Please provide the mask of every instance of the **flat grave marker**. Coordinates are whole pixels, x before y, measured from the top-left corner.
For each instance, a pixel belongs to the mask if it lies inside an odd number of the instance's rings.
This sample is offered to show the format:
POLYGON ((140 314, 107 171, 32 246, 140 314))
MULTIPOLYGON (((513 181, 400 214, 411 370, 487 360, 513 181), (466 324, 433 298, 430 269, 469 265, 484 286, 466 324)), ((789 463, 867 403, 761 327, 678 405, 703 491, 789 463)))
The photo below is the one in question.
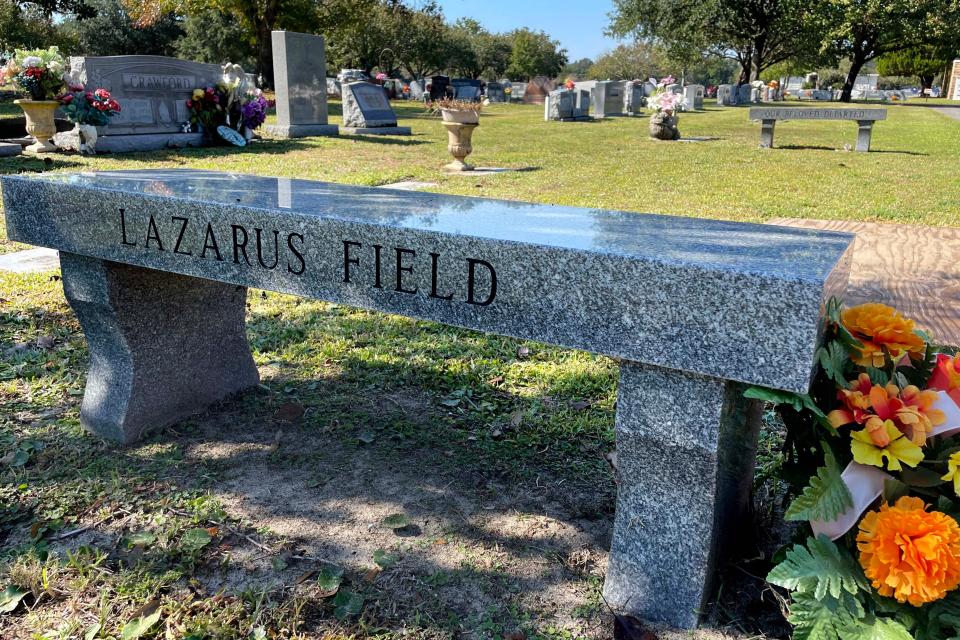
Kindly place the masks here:
POLYGON ((400 135, 410 135, 411 127, 397 126, 397 118, 384 90, 380 85, 368 82, 353 82, 342 85, 343 101, 343 132, 349 134, 400 135))

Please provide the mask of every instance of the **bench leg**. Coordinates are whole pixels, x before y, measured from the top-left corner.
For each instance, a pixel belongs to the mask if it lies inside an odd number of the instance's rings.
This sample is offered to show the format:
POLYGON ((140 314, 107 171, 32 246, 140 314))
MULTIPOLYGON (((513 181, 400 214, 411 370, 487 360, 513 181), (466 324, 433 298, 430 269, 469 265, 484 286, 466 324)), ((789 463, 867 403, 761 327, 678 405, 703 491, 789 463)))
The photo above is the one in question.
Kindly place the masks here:
POLYGON ((616 613, 690 629, 696 626, 710 595, 718 550, 727 548, 748 521, 750 498, 761 411, 760 403, 742 398, 744 387, 736 383, 625 361, 621 363, 616 422, 618 494, 613 537, 603 597, 616 613))
POLYGON ((873 124, 873 121, 858 121, 858 133, 856 147, 856 151, 861 152, 868 152, 870 149, 873 124))
POLYGON ((104 438, 125 443, 135 442, 146 430, 167 426, 193 414, 241 390, 257 385, 259 378, 245 335, 245 287, 114 263, 68 253, 60 253, 64 292, 86 335, 90 354, 90 365, 81 411, 82 426, 104 438))
POLYGON ((776 120, 762 120, 760 147, 763 148, 772 148, 774 140, 774 131, 776 120))

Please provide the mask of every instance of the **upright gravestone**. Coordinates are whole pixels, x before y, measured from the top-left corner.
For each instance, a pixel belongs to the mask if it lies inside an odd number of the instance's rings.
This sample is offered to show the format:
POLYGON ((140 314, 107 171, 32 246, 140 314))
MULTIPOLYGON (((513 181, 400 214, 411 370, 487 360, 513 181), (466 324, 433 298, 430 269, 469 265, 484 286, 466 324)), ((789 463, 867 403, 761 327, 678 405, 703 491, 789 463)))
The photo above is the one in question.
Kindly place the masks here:
POLYGON ((409 84, 409 99, 419 101, 423 100, 425 92, 425 81, 421 80, 412 80, 409 84))
POLYGON ((592 100, 592 115, 596 118, 600 118, 623 115, 624 111, 624 104, 623 91, 624 83, 620 81, 598 81, 591 92, 592 100))
POLYGON ((735 89, 734 85, 726 84, 718 85, 717 94, 717 104, 721 106, 735 106, 737 103, 735 89))
POLYGON ((744 84, 737 87, 737 104, 746 104, 751 102, 751 97, 752 87, 748 84, 744 84))
POLYGON ((326 66, 324 40, 322 36, 284 31, 272 31, 273 66, 276 94, 277 124, 266 127, 269 133, 277 137, 292 138, 333 135, 337 135, 337 126, 328 123, 326 66))
POLYGON ((410 135, 411 131, 410 127, 403 127, 397 126, 397 117, 390 104, 384 89, 379 85, 368 82, 355 82, 346 84, 342 87, 343 97, 343 132, 350 134, 403 135, 410 135))
POLYGON ((705 90, 703 85, 695 84, 685 86, 683 90, 683 95, 689 109, 696 110, 702 110, 705 90))
POLYGON ((579 91, 567 89, 559 89, 549 93, 545 103, 545 120, 562 121, 573 121, 590 120, 588 112, 578 109, 577 101, 579 91))
POLYGON ((640 113, 642 108, 645 104, 645 98, 642 83, 635 81, 629 81, 624 84, 624 113, 628 115, 636 115, 640 113))
POLYGON ((492 103, 502 103, 507 101, 506 95, 502 84, 495 82, 491 82, 486 84, 486 98, 492 103))
POLYGON ((522 99, 524 103, 531 104, 544 104, 547 95, 556 88, 554 81, 544 76, 537 76, 527 84, 522 99))
POLYGON ((576 106, 576 115, 579 119, 590 120, 591 97, 591 93, 589 90, 581 89, 574 89, 576 106))
POLYGON ((674 84, 669 84, 665 86, 665 91, 677 94, 682 94, 683 90, 680 84, 672 83, 674 84))
POLYGON ((107 89, 122 106, 122 111, 112 118, 97 143, 98 151, 111 152, 142 151, 174 147, 199 146, 204 141, 201 133, 184 133, 184 125, 191 119, 186 103, 195 89, 214 85, 221 81, 223 73, 221 66, 158 56, 134 56, 72 57, 70 61, 72 78, 90 87, 107 89))
POLYGON ((642 83, 643 94, 645 98, 652 96, 656 89, 656 85, 649 81, 647 81, 642 83))

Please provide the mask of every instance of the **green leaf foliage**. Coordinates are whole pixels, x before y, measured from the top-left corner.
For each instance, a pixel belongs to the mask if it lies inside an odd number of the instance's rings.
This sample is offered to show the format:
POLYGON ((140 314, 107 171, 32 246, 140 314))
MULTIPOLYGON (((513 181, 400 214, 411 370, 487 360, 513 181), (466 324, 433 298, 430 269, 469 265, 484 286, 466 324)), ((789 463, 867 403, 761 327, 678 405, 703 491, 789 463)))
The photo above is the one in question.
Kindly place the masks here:
POLYGON ((763 401, 776 405, 788 405, 795 411, 799 413, 805 410, 813 414, 817 422, 832 435, 839 435, 836 430, 827 419, 826 415, 816 404, 808 394, 798 394, 787 391, 758 387, 749 387, 744 393, 744 397, 763 401))
POLYGON ((199 551, 204 547, 211 542, 212 538, 210 534, 206 529, 200 528, 186 530, 181 539, 181 545, 184 551, 191 554, 199 551))
POLYGON ((841 592, 836 597, 829 595, 821 599, 808 592, 796 592, 793 597, 788 620, 794 627, 794 640, 845 640, 844 630, 856 624, 858 619, 864 615, 864 609, 858 599, 849 593, 841 592))
POLYGON ((364 603, 364 598, 359 594, 344 590, 340 590, 332 602, 335 608, 334 614, 337 618, 342 620, 359 614, 362 610, 364 603))
POLYGON ((848 351, 844 347, 839 341, 832 341, 819 349, 817 355, 820 366, 829 378, 840 387, 846 387, 848 383, 846 377, 844 369, 849 359, 848 351))
POLYGON ((373 561, 382 569, 386 570, 394 566, 398 562, 398 557, 395 555, 387 553, 384 549, 378 548, 373 555, 373 561))
POLYGON ((770 583, 801 593, 811 593, 818 601, 828 595, 835 599, 839 599, 842 593, 854 594, 869 588, 861 569, 852 556, 825 536, 814 538, 808 538, 806 546, 798 544, 787 552, 784 561, 773 568, 767 578, 770 583))
POLYGON ((842 628, 840 636, 843 640, 914 640, 908 629, 901 623, 893 619, 872 617, 865 620, 856 620, 842 628))
POLYGON ((11 613, 18 607, 21 601, 29 592, 14 585, 8 585, 0 594, 0 613, 11 613))
POLYGON ((338 567, 328 566, 324 566, 317 578, 318 587, 322 590, 324 597, 329 597, 337 593, 343 579, 343 571, 338 567))
POLYGON ((794 521, 805 520, 832 520, 854 505, 848 488, 841 478, 841 470, 829 447, 824 446, 825 458, 825 466, 818 468, 816 475, 810 478, 809 484, 793 502, 787 510, 785 514, 786 519, 794 521))
POLYGON ((392 530, 402 529, 410 525, 410 521, 408 516, 402 513, 395 513, 397 514, 392 514, 383 519, 381 523, 385 528, 394 529, 392 530))
POLYGON ((123 628, 121 632, 121 640, 135 640, 139 638, 149 631, 159 620, 161 615, 161 610, 158 609, 148 616, 134 618, 127 623, 123 628))

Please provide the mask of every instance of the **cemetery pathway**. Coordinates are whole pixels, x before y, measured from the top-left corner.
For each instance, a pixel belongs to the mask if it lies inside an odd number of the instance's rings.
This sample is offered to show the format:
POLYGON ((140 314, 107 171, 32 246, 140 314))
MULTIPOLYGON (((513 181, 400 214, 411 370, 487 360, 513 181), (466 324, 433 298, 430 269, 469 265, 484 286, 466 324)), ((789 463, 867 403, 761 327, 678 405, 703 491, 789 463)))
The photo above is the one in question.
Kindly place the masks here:
POLYGON ((870 301, 881 302, 895 307, 905 315, 914 319, 921 328, 930 331, 935 341, 954 346, 960 345, 960 262, 956 259, 960 253, 960 229, 956 228, 809 219, 777 218, 769 222, 786 226, 848 232, 857 234, 849 285, 845 298, 846 304, 858 304, 870 301))
POLYGON ((938 112, 944 114, 953 119, 960 120, 960 107, 945 106, 947 107, 935 107, 934 109, 938 112))

